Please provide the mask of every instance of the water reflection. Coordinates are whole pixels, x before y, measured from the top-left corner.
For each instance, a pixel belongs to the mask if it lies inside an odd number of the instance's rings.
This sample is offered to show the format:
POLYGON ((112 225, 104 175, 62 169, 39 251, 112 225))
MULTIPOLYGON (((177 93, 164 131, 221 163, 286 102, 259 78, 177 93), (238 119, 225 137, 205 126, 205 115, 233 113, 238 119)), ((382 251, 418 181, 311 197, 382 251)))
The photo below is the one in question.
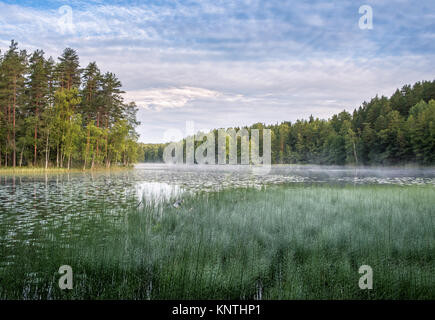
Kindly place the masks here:
POLYGON ((186 191, 177 185, 172 185, 167 183, 155 182, 140 182, 135 185, 137 198, 142 200, 143 199, 149 203, 153 202, 168 201, 178 197, 186 191))

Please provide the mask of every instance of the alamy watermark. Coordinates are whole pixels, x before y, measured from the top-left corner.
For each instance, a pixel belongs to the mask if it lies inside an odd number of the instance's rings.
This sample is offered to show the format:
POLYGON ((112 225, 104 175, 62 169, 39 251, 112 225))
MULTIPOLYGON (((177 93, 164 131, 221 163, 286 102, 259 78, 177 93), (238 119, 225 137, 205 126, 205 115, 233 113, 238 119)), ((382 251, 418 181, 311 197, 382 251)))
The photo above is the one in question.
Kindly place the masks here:
POLYGON ((359 28, 362 30, 372 30, 373 28, 373 10, 371 6, 369 5, 362 5, 359 9, 359 14, 363 15, 359 18, 359 28))
POLYGON ((358 285, 361 290, 372 290, 373 288, 373 270, 370 266, 366 265, 364 265, 359 268, 359 273, 364 275, 360 277, 358 285))
POLYGON ((73 289, 73 274, 72 267, 68 265, 64 265, 59 268, 59 274, 61 274, 61 276, 58 283, 60 289, 63 290, 69 289, 69 290, 73 289))
POLYGON ((74 32, 73 13, 73 11, 71 7, 67 5, 63 5, 65 6, 61 6, 58 10, 58 12, 61 16, 58 20, 58 24, 59 30, 61 34, 72 33, 74 32))

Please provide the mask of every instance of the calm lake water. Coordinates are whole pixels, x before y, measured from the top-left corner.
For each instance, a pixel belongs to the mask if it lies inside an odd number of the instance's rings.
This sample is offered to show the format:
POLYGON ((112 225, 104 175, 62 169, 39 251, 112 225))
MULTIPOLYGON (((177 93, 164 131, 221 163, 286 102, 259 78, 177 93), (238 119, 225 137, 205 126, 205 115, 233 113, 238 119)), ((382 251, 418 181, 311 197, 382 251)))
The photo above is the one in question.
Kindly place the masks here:
POLYGON ((219 190, 232 187, 260 187, 274 184, 293 183, 307 184, 315 183, 382 184, 409 185, 428 185, 435 186, 435 169, 358 168, 336 167, 275 165, 268 174, 262 175, 254 174, 252 168, 243 166, 170 166, 162 164, 141 164, 128 171, 84 173, 0 175, 0 258, 0 270, 14 261, 13 248, 18 245, 38 244, 41 236, 49 236, 53 226, 61 226, 65 240, 75 235, 71 226, 79 226, 100 219, 123 220, 123 213, 133 206, 140 205, 141 200, 152 203, 179 198, 185 193, 219 190))
POLYGON ((215 191, 233 187, 253 187, 260 188, 266 185, 289 183, 336 183, 359 184, 429 185, 435 186, 435 168, 416 169, 390 168, 358 168, 334 166, 280 165, 274 165, 268 174, 256 174, 250 166, 180 166, 160 164, 139 164, 134 169, 127 171, 84 173, 36 174, 0 175, 0 223, 5 213, 16 213, 32 215, 36 214, 43 209, 58 212, 71 207, 80 208, 84 206, 88 207, 103 202, 108 206, 123 206, 128 199, 135 198, 139 200, 144 197, 146 201, 156 201, 174 199, 184 192, 194 193, 200 191, 215 191))
POLYGON ((373 168, 357 168, 333 166, 320 166, 274 165, 268 174, 254 174, 250 166, 171 166, 163 164, 139 164, 132 170, 111 172, 15 175, 0 175, 0 224, 11 218, 16 219, 18 214, 20 221, 42 217, 38 216, 43 213, 45 218, 49 215, 55 215, 62 212, 72 211, 83 214, 87 211, 121 209, 130 205, 132 200, 157 201, 179 198, 183 192, 213 191, 233 187, 253 187, 260 188, 265 185, 289 183, 314 183, 383 184, 408 185, 435 185, 435 168, 425 169, 373 168))

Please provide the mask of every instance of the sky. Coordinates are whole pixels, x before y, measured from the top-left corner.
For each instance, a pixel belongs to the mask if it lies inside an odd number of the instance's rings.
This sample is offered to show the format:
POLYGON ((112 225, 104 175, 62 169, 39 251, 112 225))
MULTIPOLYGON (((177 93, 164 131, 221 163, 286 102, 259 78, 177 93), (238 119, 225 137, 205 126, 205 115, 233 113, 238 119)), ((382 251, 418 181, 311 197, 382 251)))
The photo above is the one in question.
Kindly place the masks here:
POLYGON ((390 96, 398 87, 418 81, 435 79, 435 0, 407 1, 403 0, 319 1, 260 0, 122 1, 57 1, 0 1, 0 48, 3 53, 13 39, 18 42, 20 48, 30 50, 43 49, 47 56, 58 57, 67 46, 77 50, 83 67, 95 60, 102 71, 113 71, 122 82, 126 101, 135 101, 139 107, 138 117, 141 123, 138 129, 141 142, 156 143, 172 140, 176 134, 186 135, 186 122, 193 123, 195 131, 248 125, 258 122, 270 124, 307 118, 311 115, 325 119, 343 110, 351 111, 376 95, 390 96), (372 13, 372 29, 360 28, 360 19, 367 26, 366 11, 359 12, 360 6, 370 6, 372 13))

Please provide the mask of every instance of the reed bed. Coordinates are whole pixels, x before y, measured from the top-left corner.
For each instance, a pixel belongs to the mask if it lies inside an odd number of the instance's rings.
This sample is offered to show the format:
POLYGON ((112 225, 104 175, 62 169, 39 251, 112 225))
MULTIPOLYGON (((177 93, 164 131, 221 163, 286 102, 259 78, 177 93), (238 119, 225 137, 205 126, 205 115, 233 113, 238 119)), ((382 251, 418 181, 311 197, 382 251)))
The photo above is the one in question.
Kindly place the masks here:
POLYGON ((8 232, 6 224, 0 227, 0 299, 435 299, 435 190, 432 186, 318 185, 291 184, 257 189, 242 188, 187 196, 179 208, 174 208, 169 202, 153 203, 132 199, 130 204, 116 212, 112 209, 85 219, 57 220, 33 229, 29 239, 16 239, 15 244, 4 242, 8 232), (60 290, 58 286, 58 270, 61 265, 70 265, 74 273, 73 290, 60 290), (357 271, 362 264, 373 268, 373 290, 362 290, 357 286, 360 275, 357 271))

